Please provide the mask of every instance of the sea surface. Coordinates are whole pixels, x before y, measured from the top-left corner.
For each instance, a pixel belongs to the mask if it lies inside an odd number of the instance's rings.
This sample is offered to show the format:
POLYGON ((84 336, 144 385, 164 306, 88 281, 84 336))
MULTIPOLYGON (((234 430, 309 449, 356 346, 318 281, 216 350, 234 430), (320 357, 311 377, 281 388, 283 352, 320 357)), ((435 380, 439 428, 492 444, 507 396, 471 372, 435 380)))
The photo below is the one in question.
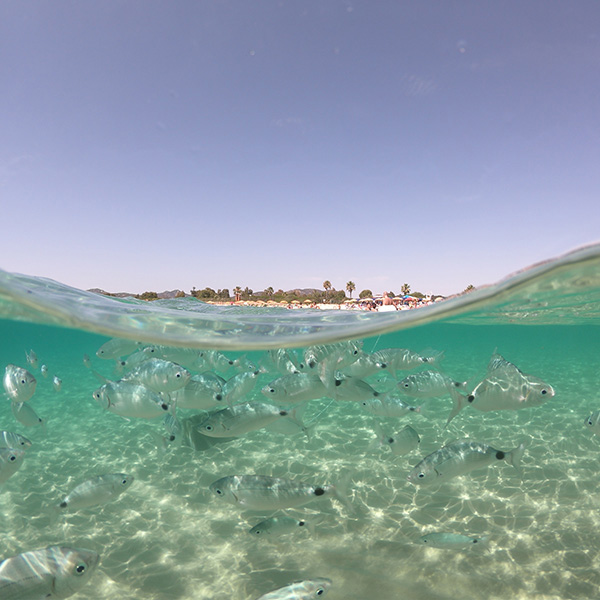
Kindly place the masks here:
MULTIPOLYGON (((294 581, 324 576, 334 581, 326 596, 332 600, 555 599, 600 598, 600 439, 585 422, 600 405, 600 246, 590 246, 521 272, 493 286, 422 309, 392 313, 212 307, 190 298, 150 303, 97 296, 49 280, 0 272, 0 371, 9 363, 30 369, 38 384, 29 404, 45 422, 45 427, 25 427, 15 420, 7 397, 0 404, 0 429, 21 433, 32 441, 21 467, 0 489, 0 559, 55 544, 88 548, 101 554, 100 565, 90 581, 74 598, 97 600, 251 600, 294 581), (266 352, 285 346, 301 363, 305 347, 359 339, 366 354, 389 348, 405 348, 427 357, 433 350, 445 353, 438 369, 472 389, 485 377, 489 359, 496 352, 525 372, 550 384, 556 393, 541 406, 483 413, 467 406, 443 429, 453 404, 449 395, 432 399, 404 399, 422 410, 399 417, 376 417, 359 403, 316 398, 300 408, 310 436, 295 427, 262 429, 228 441, 203 443, 189 433, 176 443, 166 443, 162 418, 127 420, 102 408, 91 396, 102 384, 94 372, 115 381, 124 375, 116 361, 98 359, 95 351, 111 337, 135 339, 147 346, 156 344, 219 351, 232 361, 244 357, 262 369, 256 384, 245 399, 267 400, 260 389, 280 376, 266 352), (224 476, 256 474, 280 477, 319 485, 334 484, 347 496, 347 502, 326 496, 297 509, 250 511, 222 501, 208 490, 211 483, 224 476), (428 488, 406 480, 412 468, 424 457, 448 443, 468 438, 507 452, 526 442, 520 472, 504 461, 428 488), (56 506, 74 486, 97 475, 119 472, 135 476, 132 486, 115 499, 103 505, 57 515, 56 506), (292 516, 315 524, 314 532, 302 528, 273 539, 250 536, 249 529, 269 516, 292 516), (462 549, 426 547, 418 538, 435 531, 487 537, 487 542, 462 549), (382 432, 391 437, 409 423, 422 440, 411 453, 399 457, 380 441, 382 432), (37 370, 26 362, 26 353, 33 349, 39 358, 37 370), (63 381, 59 392, 52 385, 55 374, 63 381), (83 355, 89 355, 92 369, 84 365, 83 355)), ((382 393, 400 393, 391 373, 378 373, 365 379, 382 393)), ((201 411, 176 408, 177 419, 193 424, 204 420, 201 411)), ((226 380, 238 373, 235 366, 218 373, 226 380)), ((429 367, 426 363, 413 371, 397 372, 397 379, 429 367)))

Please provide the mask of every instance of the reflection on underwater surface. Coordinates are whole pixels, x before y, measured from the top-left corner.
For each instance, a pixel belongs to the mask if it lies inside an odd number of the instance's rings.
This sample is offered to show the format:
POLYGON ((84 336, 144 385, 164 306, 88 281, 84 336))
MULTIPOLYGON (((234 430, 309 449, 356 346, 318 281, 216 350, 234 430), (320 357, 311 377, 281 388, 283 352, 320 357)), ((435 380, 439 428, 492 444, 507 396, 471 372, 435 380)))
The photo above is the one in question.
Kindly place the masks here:
MULTIPOLYGON (((125 419, 104 409, 91 395, 103 385, 81 361, 86 353, 95 372, 113 382, 126 374, 111 360, 102 360, 94 355, 107 338, 88 331, 8 320, 1 321, 0 367, 12 364, 29 369, 38 382, 34 394, 27 402, 45 422, 45 427, 25 427, 14 418, 8 398, 0 404, 0 429, 25 435, 32 442, 18 471, 5 481, 0 492, 2 527, 1 558, 56 545, 88 549, 100 555, 100 562, 89 583, 75 597, 92 599, 254 599, 292 582, 322 577, 333 580, 326 597, 346 600, 407 598, 590 598, 599 595, 600 487, 597 465, 600 454, 600 439, 585 422, 598 408, 598 321, 591 317, 599 289, 590 284, 581 305, 561 293, 546 299, 549 314, 570 303, 568 324, 523 325, 497 321, 499 306, 443 319, 364 339, 361 351, 371 353, 388 348, 407 348, 424 357, 433 349, 445 352, 438 368, 455 382, 467 382, 463 394, 474 390, 485 375, 494 350, 523 371, 549 383, 556 394, 540 405, 522 409, 481 412, 468 405, 443 429, 454 404, 449 394, 436 398, 401 398, 421 408, 398 417, 381 417, 367 412, 360 401, 335 401, 335 380, 326 380, 324 395, 299 404, 296 415, 308 429, 308 436, 293 422, 282 430, 280 422, 231 438, 207 438, 197 432, 208 413, 175 406, 175 413, 182 426, 181 443, 171 443, 162 419, 125 419), (416 463, 440 447, 467 438, 507 452, 527 440, 519 472, 504 461, 452 478, 436 486, 417 486, 406 479, 416 463), (229 476, 260 475, 308 483, 316 488, 335 485, 340 497, 325 494, 295 508, 255 510, 223 501, 209 490, 212 483, 229 476), (131 486, 107 503, 56 515, 56 505, 79 484, 108 472, 133 476, 131 486), (249 530, 267 518, 284 516, 314 524, 314 530, 299 528, 264 537, 250 535, 249 530), (485 544, 462 547, 427 547, 420 538, 438 531, 487 539, 485 544), (391 437, 409 425, 418 433, 421 443, 402 456, 380 443, 381 432, 391 437), (33 349, 38 357, 37 369, 27 362, 26 353, 33 349), (52 384, 54 374, 63 380, 59 391, 52 384)), ((260 390, 281 375, 262 349, 224 352, 230 360, 261 367, 251 392, 235 402, 268 400, 260 390)), ((382 396, 408 375, 433 368, 425 363, 414 371, 376 372, 362 378, 382 396)), ((238 370, 224 365, 209 370, 230 381, 238 370)), ((206 363, 184 364, 193 376, 205 371, 206 363)), ((563 275, 582 280, 572 264, 563 275)), ((302 363, 303 349, 289 350, 302 363)), ((267 319, 290 319, 279 312, 267 319)))

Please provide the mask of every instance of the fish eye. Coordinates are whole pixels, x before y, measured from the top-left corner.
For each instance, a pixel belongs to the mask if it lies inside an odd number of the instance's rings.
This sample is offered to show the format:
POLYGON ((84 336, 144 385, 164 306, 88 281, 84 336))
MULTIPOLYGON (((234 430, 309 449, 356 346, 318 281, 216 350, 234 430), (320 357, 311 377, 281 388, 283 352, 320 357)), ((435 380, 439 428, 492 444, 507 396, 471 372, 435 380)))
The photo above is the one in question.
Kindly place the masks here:
POLYGON ((181 377, 181 373, 179 372, 177 372, 175 376, 176 378, 180 378, 181 377))
POLYGON ((161 406, 162 409, 166 411, 170 408, 169 407, 167 404, 163 403, 161 406))
POLYGON ((255 530, 255 533, 258 535, 262 533, 261 530, 255 530))
POLYGON ((212 431, 212 429, 213 429, 211 425, 208 425, 204 428, 208 431, 212 431))
POLYGON ((275 389, 274 388, 270 388, 269 391, 271 393, 275 393, 275 389))
POLYGON ((223 491, 219 489, 217 489, 214 491, 218 494, 216 495, 222 495, 223 493, 223 491))
POLYGON ((9 459, 12 463, 13 462, 16 460, 16 457, 13 453, 12 455, 10 455, 9 459))
POLYGON ((175 440, 175 436, 173 435, 172 434, 169 438, 170 441, 174 441, 175 440))
POLYGON ((121 483, 124 485, 126 485, 128 481, 126 480, 128 479, 124 478, 121 483))
POLYGON ((593 424, 592 419, 589 419, 588 422, 589 425, 592 425, 593 424))
POLYGON ((87 568, 85 563, 80 563, 76 565, 75 570, 76 574, 78 575, 82 575, 85 573, 86 569, 87 568))
POLYGON ((395 439, 394 441, 394 438, 391 437, 387 440, 389 444, 394 443, 395 439))
POLYGON ((426 475, 422 472, 421 471, 418 475, 418 478, 424 478, 425 476, 426 475))
POLYGON ((325 591, 324 588, 320 588, 316 590, 316 596, 321 596, 324 592, 325 591))
POLYGON ((547 394, 547 390, 546 389, 542 389, 541 392, 542 396, 543 395, 547 394))
POLYGON ((408 383, 404 383, 404 387, 407 388, 409 387, 409 383, 407 382, 408 383))
POLYGON ((385 363, 380 363, 378 366, 382 369, 383 369, 387 368, 387 364, 385 363))
POLYGON ((223 398, 224 397, 220 394, 216 394, 215 396, 215 400, 217 401, 221 401, 223 398))

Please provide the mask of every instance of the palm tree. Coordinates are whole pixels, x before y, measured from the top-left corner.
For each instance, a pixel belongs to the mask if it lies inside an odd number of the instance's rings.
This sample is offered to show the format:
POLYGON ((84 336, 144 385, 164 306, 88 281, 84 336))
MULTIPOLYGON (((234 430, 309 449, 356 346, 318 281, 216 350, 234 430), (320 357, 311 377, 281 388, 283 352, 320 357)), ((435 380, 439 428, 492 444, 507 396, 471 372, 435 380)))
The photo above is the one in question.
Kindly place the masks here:
POLYGON ((233 291, 234 292, 235 300, 236 302, 240 300, 242 289, 240 286, 236 286, 233 291))
POLYGON ((327 298, 327 292, 332 289, 332 285, 330 281, 329 280, 325 280, 323 283, 323 287, 325 290, 325 295, 327 298))
POLYGON ((349 293, 350 298, 352 298, 352 293, 356 288, 355 283, 351 281, 348 281, 346 285, 346 289, 349 293))
POLYGON ((273 287, 269 286, 264 291, 266 296, 269 297, 273 296, 274 292, 274 291, 273 287))
POLYGON ((401 288, 401 293, 404 295, 409 295, 411 290, 410 284, 404 283, 401 288))

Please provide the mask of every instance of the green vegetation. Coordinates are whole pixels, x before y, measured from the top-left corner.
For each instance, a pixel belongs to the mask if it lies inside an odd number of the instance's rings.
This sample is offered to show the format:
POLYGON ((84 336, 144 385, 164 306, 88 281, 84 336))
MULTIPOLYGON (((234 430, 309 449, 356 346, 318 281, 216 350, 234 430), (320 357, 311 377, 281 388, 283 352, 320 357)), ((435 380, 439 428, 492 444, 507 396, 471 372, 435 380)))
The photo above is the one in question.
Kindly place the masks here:
MULTIPOLYGON (((233 290, 233 298, 228 288, 215 290, 209 287, 201 289, 191 288, 190 295, 202 301, 219 301, 223 302, 236 301, 258 300, 290 303, 295 301, 304 304, 314 303, 318 304, 323 303, 341 304, 348 299, 346 291, 351 299, 357 285, 352 281, 346 282, 345 290, 336 290, 328 279, 323 284, 323 290, 305 290, 297 289, 285 291, 279 288, 276 292, 272 286, 267 287, 264 291, 255 293, 251 288, 236 286, 233 290)), ((401 295, 411 295, 417 298, 424 298, 423 294, 419 292, 411 292, 410 284, 404 283, 401 287, 401 295)), ((153 291, 147 291, 141 294, 135 295, 136 298, 148 301, 159 299, 159 295, 153 291)), ((359 299, 373 298, 373 292, 369 289, 364 289, 358 295, 359 299)), ((175 294, 175 298, 181 298, 187 295, 179 289, 175 294)), ((388 297, 397 297, 393 291, 387 291, 388 297)), ((476 289, 470 284, 463 293, 476 289)), ((105 295, 116 295, 106 292, 105 295)), ((431 298, 441 297, 435 295, 431 298)))

